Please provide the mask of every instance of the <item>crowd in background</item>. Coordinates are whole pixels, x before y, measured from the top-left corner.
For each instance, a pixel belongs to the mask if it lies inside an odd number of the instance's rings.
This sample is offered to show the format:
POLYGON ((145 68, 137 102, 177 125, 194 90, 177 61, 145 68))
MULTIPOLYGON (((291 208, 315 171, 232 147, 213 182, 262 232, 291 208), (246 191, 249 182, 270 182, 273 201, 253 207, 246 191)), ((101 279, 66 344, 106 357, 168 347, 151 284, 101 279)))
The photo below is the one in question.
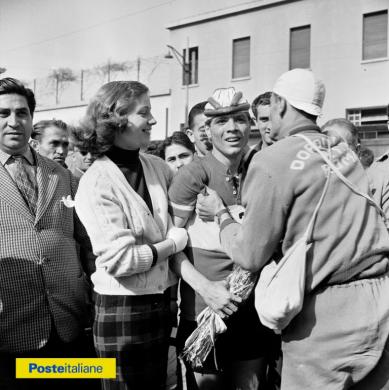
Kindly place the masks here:
MULTIPOLYGON (((267 390, 274 389, 389 389, 389 305, 386 298, 389 288, 389 236, 385 222, 389 214, 389 173, 386 154, 374 162, 373 152, 361 144, 356 127, 345 118, 333 118, 320 127, 315 123, 321 114, 325 96, 325 85, 308 70, 296 69, 280 76, 272 91, 260 93, 251 103, 235 88, 220 88, 190 109, 187 130, 174 132, 163 141, 149 141, 154 123, 148 87, 136 81, 114 81, 103 85, 92 99, 80 124, 74 127, 54 118, 32 123, 36 100, 32 92, 16 79, 0 79, 0 232, 3 243, 0 247, 0 389, 32 388, 32 381, 15 379, 15 357, 115 357, 117 366, 116 379, 56 381, 56 388, 165 389, 172 327, 177 327, 175 388, 188 390, 205 389, 267 390), (271 259, 278 263, 300 238, 310 225, 306 251, 307 259, 303 305, 279 336, 258 317, 254 290, 246 300, 231 291, 226 279, 238 266, 258 276, 271 259), (196 328, 198 317, 208 306, 228 327, 215 341, 212 350, 200 368, 182 356, 186 340, 196 328), (259 129, 260 139, 256 145, 248 145, 251 127, 259 129), (336 168, 327 165, 311 143, 319 147, 336 168), (308 224, 316 207, 315 222, 308 224)), ((39 388, 52 388, 52 382, 39 381, 39 388)))

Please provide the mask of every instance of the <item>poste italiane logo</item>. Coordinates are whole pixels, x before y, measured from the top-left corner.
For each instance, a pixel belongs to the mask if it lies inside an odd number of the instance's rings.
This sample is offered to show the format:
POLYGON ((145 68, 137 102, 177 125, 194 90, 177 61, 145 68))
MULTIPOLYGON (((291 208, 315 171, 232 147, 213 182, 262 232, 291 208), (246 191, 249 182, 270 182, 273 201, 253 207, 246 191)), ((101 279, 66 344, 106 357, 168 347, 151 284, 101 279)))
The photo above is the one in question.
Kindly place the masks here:
POLYGON ((116 358, 16 358, 16 378, 90 378, 116 378, 116 358))

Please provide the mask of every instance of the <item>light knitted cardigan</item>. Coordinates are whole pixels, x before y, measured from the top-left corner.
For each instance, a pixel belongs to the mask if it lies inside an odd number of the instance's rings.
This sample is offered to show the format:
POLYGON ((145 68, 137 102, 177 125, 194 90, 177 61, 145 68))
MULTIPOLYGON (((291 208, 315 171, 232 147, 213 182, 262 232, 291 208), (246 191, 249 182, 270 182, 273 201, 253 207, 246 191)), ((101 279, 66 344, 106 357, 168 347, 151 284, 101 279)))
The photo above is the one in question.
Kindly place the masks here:
POLYGON ((164 161, 157 157, 140 153, 140 157, 148 190, 153 204, 153 214, 151 214, 145 202, 129 184, 120 169, 107 157, 98 158, 82 177, 78 189, 75 199, 75 205, 78 216, 84 225, 90 238, 96 259, 96 271, 91 277, 96 293, 110 295, 139 295, 161 293, 167 288, 176 283, 176 279, 174 275, 169 269, 168 259, 158 261, 157 265, 151 267, 153 256, 151 249, 147 244, 154 244, 164 240, 168 230, 172 225, 168 209, 167 191, 170 183, 172 174, 164 161))

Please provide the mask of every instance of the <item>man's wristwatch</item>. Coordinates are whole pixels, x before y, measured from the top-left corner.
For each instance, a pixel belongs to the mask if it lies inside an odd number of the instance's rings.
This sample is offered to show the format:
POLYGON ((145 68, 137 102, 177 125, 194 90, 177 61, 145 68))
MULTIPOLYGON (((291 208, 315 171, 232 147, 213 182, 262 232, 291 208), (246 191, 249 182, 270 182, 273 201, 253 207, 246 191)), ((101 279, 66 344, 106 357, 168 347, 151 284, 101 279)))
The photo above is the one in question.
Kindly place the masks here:
POLYGON ((224 208, 222 209, 215 214, 215 220, 218 224, 219 226, 221 222, 221 219, 222 215, 227 214, 228 214, 231 219, 231 216, 228 209, 226 208, 224 208))

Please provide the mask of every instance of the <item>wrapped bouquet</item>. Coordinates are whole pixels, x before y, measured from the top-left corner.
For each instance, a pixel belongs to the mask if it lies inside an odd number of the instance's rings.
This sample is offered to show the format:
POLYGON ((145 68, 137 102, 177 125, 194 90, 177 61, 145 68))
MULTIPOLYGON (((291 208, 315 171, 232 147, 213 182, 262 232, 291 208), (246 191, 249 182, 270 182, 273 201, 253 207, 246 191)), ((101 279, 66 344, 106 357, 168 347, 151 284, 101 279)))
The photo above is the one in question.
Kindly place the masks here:
MULTIPOLYGON (((197 319, 198 326, 187 339, 185 345, 182 355, 193 367, 202 367, 207 357, 214 346, 217 336, 225 332, 227 328, 222 318, 207 306, 199 315, 197 319)), ((226 279, 229 287, 229 291, 235 295, 239 296, 243 301, 248 298, 256 282, 258 274, 243 270, 243 269, 237 266, 226 279)))

